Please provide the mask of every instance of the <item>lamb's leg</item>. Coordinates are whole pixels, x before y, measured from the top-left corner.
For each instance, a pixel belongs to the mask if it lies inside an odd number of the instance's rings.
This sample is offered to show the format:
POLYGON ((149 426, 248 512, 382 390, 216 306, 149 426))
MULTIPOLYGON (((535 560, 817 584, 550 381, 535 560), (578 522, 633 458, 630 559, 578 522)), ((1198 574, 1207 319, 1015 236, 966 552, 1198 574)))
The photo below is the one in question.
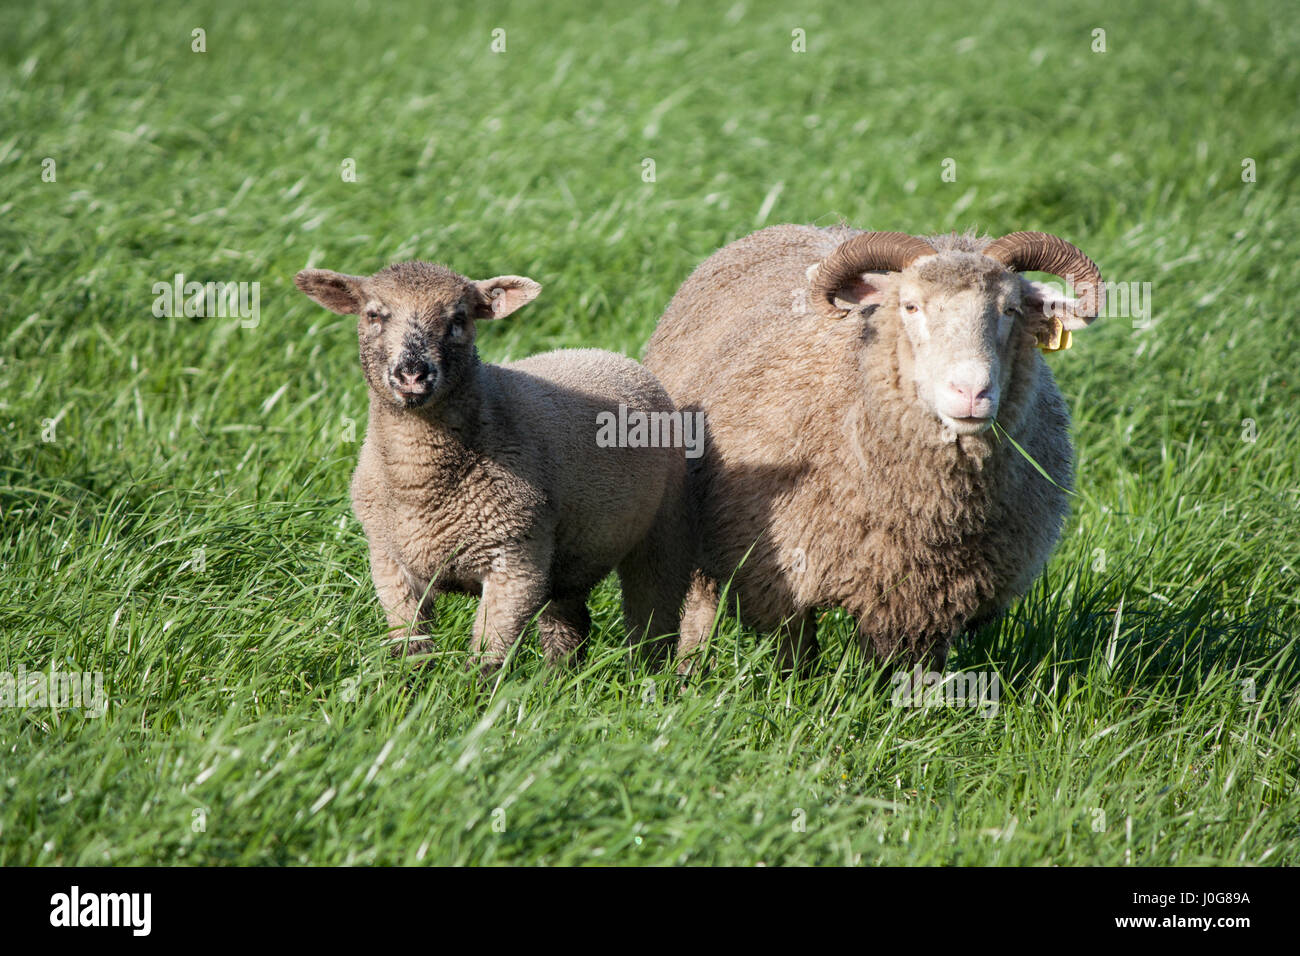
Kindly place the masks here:
POLYGON ((395 560, 385 552, 372 546, 370 550, 371 576, 389 625, 389 637, 395 640, 391 650, 394 656, 420 654, 432 648, 433 642, 424 638, 435 621, 435 592, 430 588, 427 593, 416 594, 411 587, 410 580, 395 560))
POLYGON ((486 676, 499 668, 527 625, 541 610, 547 599, 547 587, 544 579, 540 574, 517 570, 513 573, 493 572, 482 581, 482 594, 476 614, 472 639, 470 667, 478 666, 486 676))
POLYGON ((541 641, 548 663, 553 666, 565 663, 579 663, 583 656, 585 641, 589 631, 591 620, 586 601, 586 595, 561 599, 552 599, 542 611, 538 619, 538 624, 541 641))
POLYGON ((783 673, 806 677, 818 653, 819 646, 816 634, 816 614, 812 609, 783 622, 778 631, 777 661, 783 673))
POLYGON ((685 677, 696 667, 702 644, 710 635, 718 612, 719 602, 719 590, 716 582, 697 571, 692 576, 683 613, 677 651, 677 672, 685 677))

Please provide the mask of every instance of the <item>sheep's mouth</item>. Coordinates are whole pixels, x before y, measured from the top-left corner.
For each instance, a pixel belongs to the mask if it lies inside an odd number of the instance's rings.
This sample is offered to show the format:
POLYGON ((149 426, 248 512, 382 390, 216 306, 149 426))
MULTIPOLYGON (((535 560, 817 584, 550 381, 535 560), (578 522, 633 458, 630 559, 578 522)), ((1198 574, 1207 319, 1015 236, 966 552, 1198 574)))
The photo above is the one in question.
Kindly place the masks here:
POLYGON ((949 422, 954 426, 957 431, 963 434, 975 434, 986 430, 991 427, 995 420, 994 416, 986 417, 965 417, 949 418, 949 422))

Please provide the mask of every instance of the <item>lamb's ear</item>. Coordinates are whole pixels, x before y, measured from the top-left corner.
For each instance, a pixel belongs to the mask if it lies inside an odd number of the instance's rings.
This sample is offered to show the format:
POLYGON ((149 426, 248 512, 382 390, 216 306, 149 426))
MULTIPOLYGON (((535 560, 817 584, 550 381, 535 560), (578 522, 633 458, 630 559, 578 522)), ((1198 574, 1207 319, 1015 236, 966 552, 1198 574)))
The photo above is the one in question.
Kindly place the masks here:
MULTIPOLYGON (((889 280, 889 273, 879 272, 852 273, 835 292, 833 302, 836 308, 848 311, 859 311, 866 307, 879 305, 883 300, 889 280)), ((809 283, 813 282, 819 268, 819 264, 814 264, 805 271, 809 283)))
POLYGON ((364 277, 354 276, 321 269, 304 269, 295 276, 295 283, 300 290, 321 305, 338 314, 358 314, 362 306, 361 285, 364 277))
POLYGON ((485 299, 478 310, 475 318, 486 319, 499 319, 511 314, 537 297, 541 290, 541 285, 533 280, 520 276, 506 275, 478 281, 474 283, 485 299))

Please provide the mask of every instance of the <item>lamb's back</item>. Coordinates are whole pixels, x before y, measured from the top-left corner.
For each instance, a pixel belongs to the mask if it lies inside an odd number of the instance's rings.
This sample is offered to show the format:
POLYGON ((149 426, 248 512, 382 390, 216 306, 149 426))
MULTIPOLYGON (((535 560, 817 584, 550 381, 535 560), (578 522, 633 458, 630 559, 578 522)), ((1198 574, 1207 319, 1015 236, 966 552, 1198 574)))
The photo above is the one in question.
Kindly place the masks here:
POLYGON ((667 490, 678 484, 685 467, 682 448, 604 447, 597 440, 604 412, 619 417, 621 404, 627 412, 671 412, 674 405, 654 375, 633 359, 596 349, 556 350, 493 368, 498 398, 509 411, 509 432, 529 450, 519 467, 531 469, 556 511, 558 560, 596 561, 612 567, 647 533, 667 490))

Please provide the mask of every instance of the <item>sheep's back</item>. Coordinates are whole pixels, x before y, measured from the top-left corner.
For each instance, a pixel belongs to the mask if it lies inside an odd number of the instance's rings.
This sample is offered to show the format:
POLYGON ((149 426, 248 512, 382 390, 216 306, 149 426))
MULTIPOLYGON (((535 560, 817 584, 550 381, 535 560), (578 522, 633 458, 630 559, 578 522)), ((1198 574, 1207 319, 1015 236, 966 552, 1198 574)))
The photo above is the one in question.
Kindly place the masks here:
POLYGON ((719 250, 702 262, 674 296, 647 346, 645 362, 678 402, 705 373, 724 372, 738 362, 747 367, 761 365, 772 350, 785 354, 791 333, 815 329, 817 324, 806 298, 808 267, 828 255, 851 232, 785 225, 760 230, 719 250))

